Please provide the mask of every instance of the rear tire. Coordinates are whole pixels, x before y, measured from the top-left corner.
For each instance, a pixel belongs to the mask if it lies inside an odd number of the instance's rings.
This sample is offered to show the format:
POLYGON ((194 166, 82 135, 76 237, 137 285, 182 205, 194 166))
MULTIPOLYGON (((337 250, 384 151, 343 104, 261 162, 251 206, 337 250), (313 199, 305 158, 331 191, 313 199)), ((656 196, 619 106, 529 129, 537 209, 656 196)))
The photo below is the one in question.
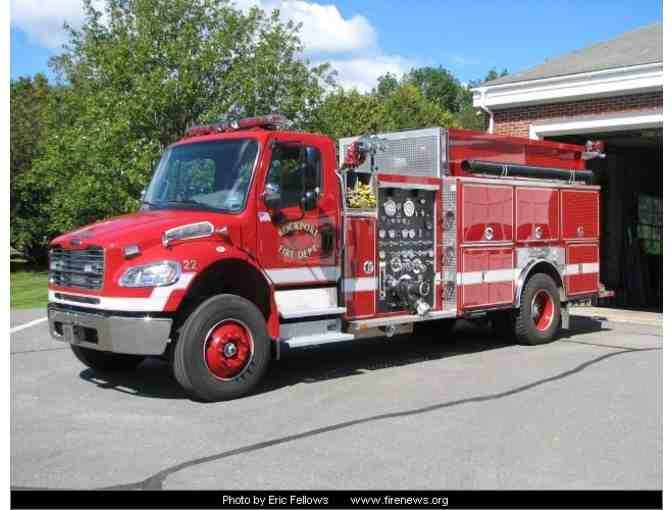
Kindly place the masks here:
POLYGON ((174 351, 173 368, 175 378, 190 396, 203 401, 220 401, 238 398, 249 394, 262 378, 269 364, 271 356, 271 345, 267 333, 265 320, 258 308, 252 302, 238 296, 223 294, 211 298, 202 303, 189 317, 183 325, 174 351))
POLYGON ((79 346, 71 345, 72 350, 77 359, 90 368, 95 371, 106 372, 126 372, 135 370, 137 366, 146 358, 143 356, 100 351, 79 346))
POLYGON ((518 340, 521 344, 534 345, 546 343, 555 339, 561 324, 561 313, 559 293, 556 282, 549 276, 543 273, 538 273, 531 276, 525 285, 521 298, 520 309, 515 321, 515 333, 518 340))

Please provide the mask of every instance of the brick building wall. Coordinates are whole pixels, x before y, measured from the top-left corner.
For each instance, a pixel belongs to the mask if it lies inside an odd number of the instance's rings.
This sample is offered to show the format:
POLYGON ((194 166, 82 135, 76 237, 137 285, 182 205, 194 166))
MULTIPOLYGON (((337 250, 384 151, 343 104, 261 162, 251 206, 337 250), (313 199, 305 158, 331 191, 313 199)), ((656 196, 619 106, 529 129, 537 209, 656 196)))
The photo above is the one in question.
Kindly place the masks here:
POLYGON ((494 130, 496 134, 529 137, 529 124, 543 120, 581 116, 657 109, 662 107, 663 101, 663 91, 644 93, 612 97, 596 98, 580 101, 526 106, 494 111, 494 130))

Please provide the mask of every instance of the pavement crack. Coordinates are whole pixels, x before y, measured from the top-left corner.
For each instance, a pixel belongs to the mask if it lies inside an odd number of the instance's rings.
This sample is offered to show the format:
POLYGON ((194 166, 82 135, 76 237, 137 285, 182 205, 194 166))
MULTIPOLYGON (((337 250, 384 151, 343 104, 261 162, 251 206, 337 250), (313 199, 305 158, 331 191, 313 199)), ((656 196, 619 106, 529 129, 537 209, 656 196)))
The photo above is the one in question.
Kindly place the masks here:
POLYGON ((18 351, 14 351, 10 352, 10 356, 17 354, 35 353, 40 352, 47 352, 63 350, 67 350, 69 348, 67 347, 57 347, 59 348, 40 349, 26 350, 18 351))
POLYGON ((622 351, 635 351, 650 350, 647 348, 638 348, 608 344, 597 343, 593 342, 580 341, 578 340, 562 339, 561 342, 577 344, 591 346, 599 347, 601 348, 618 349, 622 351))
MULTIPOLYGON (((626 347, 604 346, 614 348, 619 350, 605 354, 582 363, 571 369, 506 391, 445 402, 409 410, 384 413, 368 417, 351 420, 306 431, 241 447, 175 464, 156 473, 149 477, 137 482, 101 487, 97 490, 162 490, 165 480, 170 476, 180 471, 199 465, 288 443, 311 437, 368 423, 417 415, 467 404, 487 402, 512 396, 569 377, 585 370, 594 365, 616 356, 637 352, 659 351, 663 348, 632 348, 626 347)), ((15 486, 11 489, 22 490, 44 490, 44 488, 15 486)))

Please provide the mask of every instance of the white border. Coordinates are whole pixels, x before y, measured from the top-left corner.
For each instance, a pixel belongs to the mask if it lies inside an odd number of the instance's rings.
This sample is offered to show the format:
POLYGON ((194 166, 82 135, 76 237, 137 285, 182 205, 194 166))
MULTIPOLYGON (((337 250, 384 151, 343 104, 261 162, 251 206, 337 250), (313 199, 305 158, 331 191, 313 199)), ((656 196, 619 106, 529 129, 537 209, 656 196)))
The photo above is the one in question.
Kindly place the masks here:
POLYGON ((547 136, 601 132, 620 131, 624 130, 658 128, 663 126, 663 114, 661 109, 645 111, 633 112, 625 112, 619 115, 608 115, 569 119, 563 119, 555 121, 543 121, 529 124, 529 139, 540 140, 547 136))
POLYGON ((572 101, 608 96, 614 96, 663 90, 663 62, 656 63, 637 65, 561 76, 479 87, 473 89, 473 103, 474 107, 494 110, 526 105, 572 101))

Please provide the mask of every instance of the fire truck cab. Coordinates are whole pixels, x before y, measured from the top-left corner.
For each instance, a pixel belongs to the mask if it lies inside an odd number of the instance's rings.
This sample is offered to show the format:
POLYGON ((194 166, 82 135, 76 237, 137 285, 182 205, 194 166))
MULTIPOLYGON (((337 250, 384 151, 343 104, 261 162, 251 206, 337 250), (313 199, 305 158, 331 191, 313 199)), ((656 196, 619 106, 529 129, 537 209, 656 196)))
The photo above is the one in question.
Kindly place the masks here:
MULTIPOLYGON (((247 396, 263 376, 271 360, 288 350, 369 337, 409 334, 420 323, 446 325, 458 318, 490 317, 495 327, 530 345, 552 341, 561 327, 568 327, 568 302, 607 295, 599 280, 599 187, 590 184, 591 173, 585 169, 585 159, 601 155, 599 145, 588 147, 515 138, 451 129, 431 128, 346 138, 336 144, 324 135, 279 130, 284 117, 273 115, 190 128, 182 139, 165 150, 136 213, 109 219, 58 237, 51 242, 48 316, 52 337, 70 343, 75 356, 95 371, 132 370, 148 355, 167 358, 179 383, 194 398, 213 401, 247 396)), ((445 326, 432 334, 448 336, 445 326)))

